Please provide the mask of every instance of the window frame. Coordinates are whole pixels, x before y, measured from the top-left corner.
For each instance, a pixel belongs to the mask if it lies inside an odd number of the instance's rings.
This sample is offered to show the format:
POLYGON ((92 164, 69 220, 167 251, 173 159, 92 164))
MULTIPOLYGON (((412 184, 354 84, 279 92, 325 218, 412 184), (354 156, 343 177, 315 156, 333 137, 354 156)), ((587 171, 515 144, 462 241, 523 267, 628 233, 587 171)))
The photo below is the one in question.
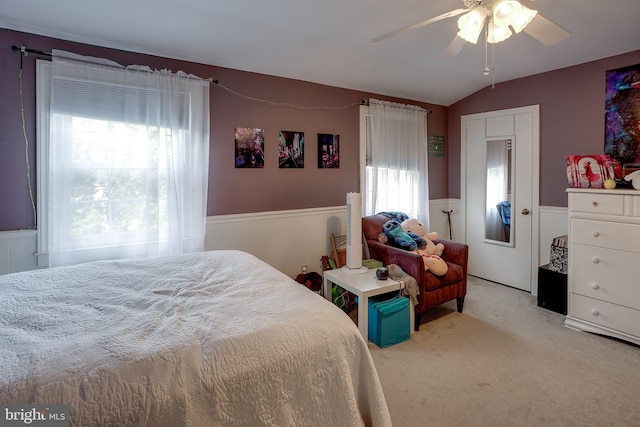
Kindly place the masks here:
MULTIPOLYGON (((48 191, 50 180, 50 147, 51 103, 52 76, 53 64, 49 60, 36 59, 36 174, 37 192, 36 196, 37 204, 36 211, 37 219, 36 258, 38 267, 48 267, 50 263, 48 250, 49 246, 50 224, 49 207, 52 200, 48 191)), ((95 254, 103 254, 96 259, 109 258, 119 258, 119 248, 123 248, 123 244, 114 244, 117 233, 98 234, 94 236, 85 235, 73 237, 71 233, 71 223, 63 231, 63 236, 71 245, 78 254, 80 259, 84 259, 86 254, 85 262, 96 258, 95 254)), ((165 242, 162 237, 152 236, 150 240, 148 230, 136 230, 129 232, 122 232, 133 238, 130 243, 126 243, 126 247, 139 252, 144 256, 145 251, 144 247, 150 242, 165 242)), ((125 123, 107 114, 99 114, 93 119, 125 123)), ((183 102, 192 103, 191 92, 185 92, 183 102)), ((160 226, 161 236, 168 236, 171 231, 160 226)), ((74 115, 71 110, 68 117, 70 121, 74 117, 82 117, 82 115, 74 115)), ((184 125, 189 126, 189 115, 179 117, 187 121, 184 125)), ((177 132, 188 131, 180 125, 177 132)), ((109 81, 103 82, 96 81, 95 84, 109 84, 109 81)))

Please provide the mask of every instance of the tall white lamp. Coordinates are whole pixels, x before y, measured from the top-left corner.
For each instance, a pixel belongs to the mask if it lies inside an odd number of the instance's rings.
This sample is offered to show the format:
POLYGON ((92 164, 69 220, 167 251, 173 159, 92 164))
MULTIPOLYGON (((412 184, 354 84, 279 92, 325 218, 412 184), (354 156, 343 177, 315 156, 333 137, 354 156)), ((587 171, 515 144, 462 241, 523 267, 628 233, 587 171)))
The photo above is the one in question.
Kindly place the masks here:
POLYGON ((360 193, 347 193, 347 234, 346 257, 346 265, 342 267, 343 271, 350 274, 363 274, 369 270, 362 265, 362 255, 363 251, 362 238, 362 197, 360 193))

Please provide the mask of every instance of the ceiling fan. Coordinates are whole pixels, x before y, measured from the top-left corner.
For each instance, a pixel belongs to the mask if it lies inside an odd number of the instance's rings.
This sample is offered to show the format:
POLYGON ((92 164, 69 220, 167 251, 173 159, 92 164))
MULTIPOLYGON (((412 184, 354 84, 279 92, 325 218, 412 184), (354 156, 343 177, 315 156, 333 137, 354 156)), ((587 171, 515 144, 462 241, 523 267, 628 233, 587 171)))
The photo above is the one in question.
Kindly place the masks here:
POLYGON ((458 54, 467 42, 476 43, 481 32, 485 29, 486 43, 497 43, 506 39, 511 36, 512 30, 517 33, 524 31, 545 45, 550 46, 563 40, 569 36, 570 32, 539 14, 536 10, 532 10, 514 0, 463 0, 465 8, 460 8, 374 38, 370 42, 377 42, 427 25, 444 19, 462 15, 458 20, 459 31, 453 40, 441 55, 442 59, 452 58, 458 54))

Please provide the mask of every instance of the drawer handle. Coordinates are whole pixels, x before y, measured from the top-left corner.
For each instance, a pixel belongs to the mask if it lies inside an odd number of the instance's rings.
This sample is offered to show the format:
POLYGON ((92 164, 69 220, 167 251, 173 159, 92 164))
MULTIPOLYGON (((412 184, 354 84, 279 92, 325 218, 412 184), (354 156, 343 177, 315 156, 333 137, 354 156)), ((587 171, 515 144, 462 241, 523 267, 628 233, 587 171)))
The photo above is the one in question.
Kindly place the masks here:
POLYGON ((600 235, 601 234, 597 231, 594 231, 592 234, 592 235, 594 238, 598 238, 600 235))
POLYGON ((600 289, 600 285, 597 283, 593 283, 591 286, 592 289, 597 291, 598 290, 600 289))
POLYGON ((594 207, 598 207, 598 202, 594 201, 593 200, 592 204, 594 207))
POLYGON ((598 264, 600 261, 600 259, 596 257, 594 257, 593 259, 592 257, 592 261, 594 264, 598 264))
POLYGON ((592 311, 591 312, 594 317, 598 317, 600 314, 599 310, 597 309, 592 309, 592 311))

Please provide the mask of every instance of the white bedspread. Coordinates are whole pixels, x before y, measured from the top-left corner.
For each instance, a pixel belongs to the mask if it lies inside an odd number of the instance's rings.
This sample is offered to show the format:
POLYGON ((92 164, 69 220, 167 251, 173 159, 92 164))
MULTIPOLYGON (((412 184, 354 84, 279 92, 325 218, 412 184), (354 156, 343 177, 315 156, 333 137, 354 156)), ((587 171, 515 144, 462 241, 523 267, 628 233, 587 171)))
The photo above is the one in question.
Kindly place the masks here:
POLYGON ((216 251, 147 260, 101 262, 0 276, 0 403, 70 404, 71 424, 77 426, 329 426, 392 425, 369 349, 352 321, 336 307, 253 256, 239 251, 216 251))

